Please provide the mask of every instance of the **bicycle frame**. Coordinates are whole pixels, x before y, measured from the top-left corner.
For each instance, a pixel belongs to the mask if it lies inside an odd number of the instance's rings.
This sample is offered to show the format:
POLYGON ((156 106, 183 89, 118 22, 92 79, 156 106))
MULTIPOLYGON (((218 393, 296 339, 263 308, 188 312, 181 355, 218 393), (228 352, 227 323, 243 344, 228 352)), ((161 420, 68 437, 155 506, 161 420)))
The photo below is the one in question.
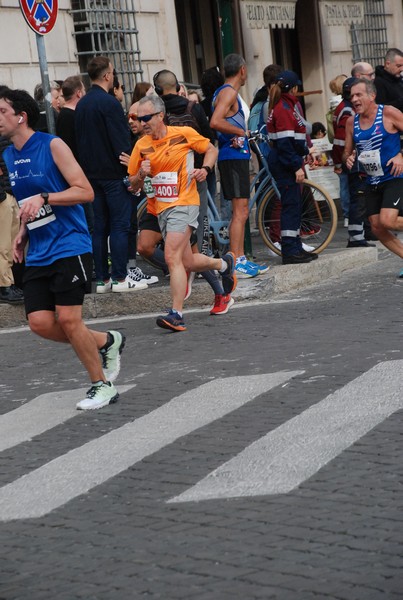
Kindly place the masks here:
MULTIPOLYGON (((250 195, 248 203, 248 212, 250 214, 254 206, 258 206, 260 200, 272 187, 280 199, 280 194, 276 184, 270 172, 267 161, 263 155, 256 141, 268 141, 265 135, 259 134, 250 136, 249 140, 251 147, 258 157, 259 164, 262 165, 259 171, 254 177, 250 185, 250 195)), ((208 215, 211 233, 214 236, 217 247, 221 245, 225 246, 229 245, 229 233, 228 235, 229 220, 222 220, 219 212, 215 203, 208 191, 208 215)))

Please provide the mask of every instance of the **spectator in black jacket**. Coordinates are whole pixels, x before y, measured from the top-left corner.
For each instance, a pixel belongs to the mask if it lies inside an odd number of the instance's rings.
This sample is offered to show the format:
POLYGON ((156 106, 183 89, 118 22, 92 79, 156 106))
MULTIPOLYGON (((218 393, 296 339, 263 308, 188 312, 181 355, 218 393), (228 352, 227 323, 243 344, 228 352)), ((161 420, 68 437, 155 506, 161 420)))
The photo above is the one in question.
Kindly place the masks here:
POLYGON ((375 79, 374 81, 377 92, 376 103, 379 104, 391 105, 403 111, 403 82, 401 76, 403 69, 403 52, 396 48, 392 48, 387 51, 385 58, 384 66, 377 66, 375 70, 375 79))
POLYGON ((133 281, 127 277, 128 245, 128 238, 132 208, 132 197, 123 180, 127 173, 126 169, 120 162, 119 157, 122 152, 129 154, 131 150, 129 127, 120 102, 107 92, 113 88, 113 66, 107 57, 97 56, 88 63, 87 71, 93 86, 77 105, 75 116, 75 125, 78 147, 79 161, 94 190, 95 196, 93 205, 94 213, 93 252, 97 283, 96 293, 115 292, 126 292, 147 288, 146 284, 133 281), (110 250, 112 262, 111 274, 108 265, 108 236, 110 240, 110 250))

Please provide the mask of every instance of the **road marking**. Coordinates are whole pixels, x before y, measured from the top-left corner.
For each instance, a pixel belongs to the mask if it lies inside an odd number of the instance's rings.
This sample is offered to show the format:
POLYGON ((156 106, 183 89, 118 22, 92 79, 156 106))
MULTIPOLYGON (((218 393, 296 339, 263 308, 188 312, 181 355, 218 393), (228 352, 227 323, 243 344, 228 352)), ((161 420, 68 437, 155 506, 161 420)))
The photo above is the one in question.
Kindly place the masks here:
POLYGON ((224 416, 271 389, 288 381, 305 371, 288 371, 275 373, 213 380, 175 398, 156 410, 103 436, 65 454, 0 489, 0 520, 6 521, 10 520, 39 517, 44 515, 123 471, 181 437, 224 416))
MULTIPOLYGON (((76 409, 76 403, 85 397, 88 386, 87 387, 68 391, 54 391, 39 396, 27 403, 11 411, 0 416, 0 452, 24 442, 28 441, 50 429, 72 418, 84 414, 76 409)), ((127 392, 137 384, 130 385, 118 386, 118 391, 121 393, 127 392)))
POLYGON ((403 409, 403 399, 401 379, 403 360, 380 363, 336 392, 253 443, 235 457, 219 467, 179 496, 172 498, 167 502, 184 502, 223 498, 281 494, 288 493, 312 476, 330 461, 368 432, 398 410, 403 409))

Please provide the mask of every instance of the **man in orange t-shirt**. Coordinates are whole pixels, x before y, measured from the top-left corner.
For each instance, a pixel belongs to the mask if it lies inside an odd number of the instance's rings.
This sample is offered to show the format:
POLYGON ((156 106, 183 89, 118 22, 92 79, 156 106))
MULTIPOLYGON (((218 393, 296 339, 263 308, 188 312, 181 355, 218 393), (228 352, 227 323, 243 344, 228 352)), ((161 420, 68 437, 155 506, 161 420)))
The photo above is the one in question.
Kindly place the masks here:
POLYGON ((183 304, 186 292, 187 276, 185 270, 199 272, 215 269, 222 274, 224 292, 229 295, 237 285, 234 273, 235 262, 233 253, 228 253, 218 260, 198 253, 192 253, 190 242, 191 231, 197 228, 199 204, 196 181, 204 181, 213 167, 217 157, 217 150, 209 141, 190 127, 171 127, 164 124, 165 104, 158 96, 149 96, 140 100, 138 108, 138 120, 142 122, 144 135, 135 145, 129 163, 128 169, 131 186, 134 191, 142 187, 146 178, 150 178, 155 194, 156 210, 160 227, 165 243, 165 258, 170 274, 170 282, 173 305, 168 314, 157 318, 157 324, 161 327, 174 331, 185 331, 186 327, 183 320, 183 304), (200 169, 194 169, 193 151, 205 155, 203 165, 200 169))

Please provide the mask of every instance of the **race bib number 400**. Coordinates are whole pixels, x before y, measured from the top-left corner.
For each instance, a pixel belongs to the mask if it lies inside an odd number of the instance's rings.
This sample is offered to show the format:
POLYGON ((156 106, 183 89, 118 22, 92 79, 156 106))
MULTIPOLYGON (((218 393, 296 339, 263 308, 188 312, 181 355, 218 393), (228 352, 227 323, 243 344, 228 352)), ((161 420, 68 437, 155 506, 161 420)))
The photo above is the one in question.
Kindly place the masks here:
POLYGON ((381 163, 380 152, 379 148, 376 150, 372 150, 364 151, 359 154, 358 159, 368 176, 373 177, 380 177, 384 175, 381 163))
MULTIPOLYGON (((57 219, 53 211, 51 206, 48 204, 43 206, 42 206, 36 215, 34 221, 27 223, 27 229, 32 230, 41 227, 57 219)), ((32 197, 28 197, 17 202, 21 208, 25 202, 32 197)))
POLYGON ((178 198, 178 176, 177 172, 162 172, 152 178, 152 184, 155 192, 155 196, 158 201, 163 202, 168 202, 168 203, 176 201, 178 198))

